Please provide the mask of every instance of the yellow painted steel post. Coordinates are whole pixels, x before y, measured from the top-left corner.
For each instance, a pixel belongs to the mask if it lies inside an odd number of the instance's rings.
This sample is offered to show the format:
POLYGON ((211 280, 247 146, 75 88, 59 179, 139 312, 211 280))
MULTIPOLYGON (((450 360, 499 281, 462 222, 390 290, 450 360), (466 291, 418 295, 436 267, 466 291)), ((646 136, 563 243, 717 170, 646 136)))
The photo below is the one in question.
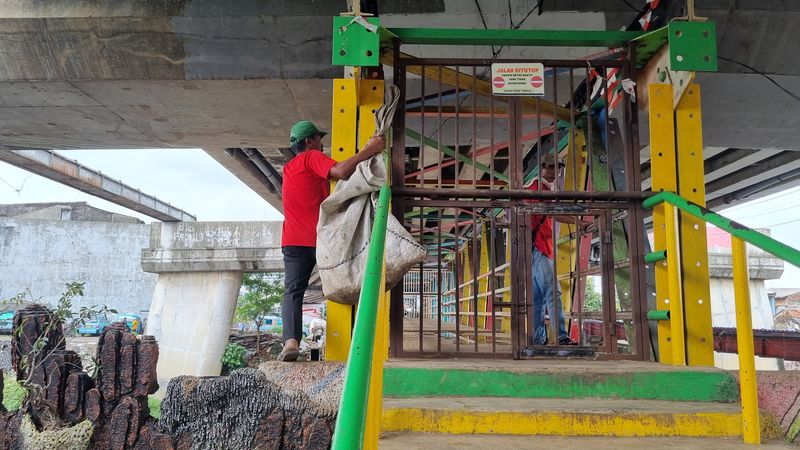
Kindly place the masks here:
MULTIPOLYGON (((503 293, 503 303, 511 303, 511 298, 512 274, 510 260, 511 262, 511 238, 510 231, 506 228, 505 249, 505 259, 506 267, 504 271, 503 281, 503 287, 505 290, 503 293)), ((511 322, 510 317, 503 316, 500 327, 500 331, 504 333, 510 332, 510 326, 511 322)), ((501 311, 506 312, 511 311, 511 308, 502 308, 501 311)))
POLYGON ((667 258, 668 297, 664 301, 670 312, 669 324, 670 328, 672 357, 671 364, 676 365, 685 365, 686 361, 685 352, 684 325, 684 313, 682 297, 681 278, 680 251, 676 208, 672 205, 665 202, 659 207, 663 207, 666 228, 667 258))
MULTIPOLYGON (((711 309, 706 226, 706 222, 685 212, 680 212, 680 242, 682 261, 682 280, 685 320, 687 366, 714 366, 712 319, 711 309)), ((688 200, 705 207, 705 187, 700 94, 700 85, 691 83, 684 92, 675 112, 677 143, 677 164, 679 176, 678 194, 688 200)))
MULTIPOLYGON (((575 233, 575 237, 559 244, 556 253, 556 270, 562 293, 561 297, 562 305, 565 316, 572 312, 573 303, 574 279, 577 263, 577 255, 580 244, 577 240, 577 230, 575 225, 560 224, 559 228, 559 242, 563 238, 568 237, 571 233, 575 233)), ((588 161, 584 136, 582 132, 577 130, 570 135, 565 159, 566 169, 564 179, 564 191, 586 191, 586 173, 588 169, 587 161, 588 161)))
MULTIPOLYGON (((650 135, 652 187, 653 192, 667 191, 677 192, 677 181, 675 147, 675 136, 672 89, 670 84, 649 84, 648 89, 649 98, 648 109, 650 135)), ((683 362, 675 362, 673 355, 673 329, 671 321, 658 321, 659 360, 666 364, 683 364, 683 362)), ((657 310, 672 310, 666 301, 670 296, 670 287, 667 260, 655 263, 657 310)), ((672 225, 665 217, 666 206, 660 206, 653 209, 654 250, 659 251, 667 248, 667 227, 672 225)), ((682 347, 677 353, 684 354, 682 347)), ((681 330, 681 343, 683 335, 681 330)))
POLYGON ((461 268, 463 275, 463 290, 460 299, 461 304, 459 313, 460 317, 459 318, 461 325, 469 325, 470 314, 464 314, 471 312, 472 288, 472 276, 473 272, 470 259, 470 243, 465 243, 463 251, 463 256, 461 268))
MULTIPOLYGON (((484 223, 481 230, 480 251, 480 261, 479 274, 482 276, 489 273, 491 269, 489 263, 489 225, 484 223)), ((478 311, 481 313, 488 313, 489 278, 494 274, 490 274, 479 281, 479 292, 478 311)), ((486 330, 488 329, 488 314, 479 316, 479 328, 486 330)))
MULTIPOLYGON (((374 345, 369 397, 368 401, 363 448, 367 450, 377 449, 381 430, 383 390, 383 371, 384 363, 388 359, 389 307, 390 292, 383 292, 379 299, 376 333, 374 345)), ((382 276, 382 285, 385 285, 385 264, 382 276)))
POLYGON ((760 444, 760 431, 753 336, 748 264, 745 244, 743 240, 732 236, 733 274, 736 310, 737 342, 739 362, 743 436, 746 443, 760 444))
MULTIPOLYGON (((357 121, 357 108, 356 79, 334 79, 332 105, 331 156, 335 161, 342 161, 354 155, 356 151, 357 121)), ((347 360, 352 335, 352 326, 354 314, 354 307, 350 305, 344 305, 331 301, 327 301, 326 336, 326 345, 325 354, 326 360, 341 361, 347 360)))
MULTIPOLYGON (((387 292, 383 292, 379 299, 376 327, 376 334, 373 346, 373 358, 370 379, 370 389, 367 408, 367 416, 363 444, 363 449, 377 449, 379 436, 381 427, 383 386, 383 365, 388 356, 388 344, 389 296, 387 292)), ((384 103, 384 80, 360 80, 358 94, 359 102, 358 148, 363 147, 375 131, 374 112, 384 103)), ((384 265, 381 285, 385 287, 385 263, 384 265)))

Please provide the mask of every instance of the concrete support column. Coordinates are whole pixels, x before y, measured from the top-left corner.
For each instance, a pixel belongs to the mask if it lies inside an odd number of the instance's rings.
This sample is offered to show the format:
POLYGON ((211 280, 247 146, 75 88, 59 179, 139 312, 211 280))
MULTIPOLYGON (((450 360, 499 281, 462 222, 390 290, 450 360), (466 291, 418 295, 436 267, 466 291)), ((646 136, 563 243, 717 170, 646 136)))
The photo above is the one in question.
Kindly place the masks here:
POLYGON ((146 333, 155 336, 159 345, 159 359, 157 367, 159 383, 163 388, 171 377, 186 374, 205 376, 220 375, 221 359, 228 341, 229 333, 242 280, 242 271, 215 272, 164 273, 159 275, 152 302, 146 333))
POLYGON ((159 274, 147 322, 146 333, 156 337, 160 350, 157 368, 159 383, 163 390, 171 378, 179 375, 216 376, 220 374, 222 356, 226 347, 244 272, 283 272, 283 261, 280 246, 282 222, 196 222, 192 223, 156 223, 151 226, 150 247, 142 251, 142 266, 144 271, 159 274))

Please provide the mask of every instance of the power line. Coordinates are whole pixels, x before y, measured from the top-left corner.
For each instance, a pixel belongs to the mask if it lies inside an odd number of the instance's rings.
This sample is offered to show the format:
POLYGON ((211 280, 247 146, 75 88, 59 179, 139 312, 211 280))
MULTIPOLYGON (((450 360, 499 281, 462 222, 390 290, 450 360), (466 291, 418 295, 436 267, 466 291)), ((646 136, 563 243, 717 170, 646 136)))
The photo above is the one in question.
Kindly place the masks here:
POLYGON ((800 187, 795 187, 787 191, 769 198, 766 198, 743 203, 726 208, 726 210, 730 210, 743 207, 749 207, 755 205, 761 204, 767 202, 789 195, 796 193, 800 191, 800 187))
POLYGON ((719 59, 733 63, 737 64, 750 70, 754 73, 758 74, 766 78, 773 84, 796 100, 800 102, 800 95, 794 93, 790 91, 784 87, 772 78, 766 74, 748 65, 732 59, 721 56, 718 56, 719 59))
POLYGON ((626 0, 620 0, 624 3, 630 8, 635 11, 638 12, 640 12, 640 9, 637 8, 626 0))

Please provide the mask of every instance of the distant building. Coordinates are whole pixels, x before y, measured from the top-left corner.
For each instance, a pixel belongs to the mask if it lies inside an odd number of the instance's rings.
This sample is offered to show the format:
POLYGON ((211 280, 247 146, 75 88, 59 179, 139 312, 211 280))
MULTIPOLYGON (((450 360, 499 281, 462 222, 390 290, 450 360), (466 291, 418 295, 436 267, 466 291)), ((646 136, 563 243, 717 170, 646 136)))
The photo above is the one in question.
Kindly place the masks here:
POLYGON ((85 202, 65 202, 63 203, 37 203, 15 204, 0 204, 0 218, 31 219, 49 220, 95 222, 130 223, 141 224, 145 222, 133 217, 111 212, 90 206, 85 202))
POLYGON ((0 204, 0 300, 6 300, 22 292, 30 291, 30 296, 47 304, 54 305, 63 293, 67 282, 85 282, 85 296, 72 300, 75 311, 82 306, 105 305, 120 312, 146 314, 153 296, 157 275, 143 272, 141 266, 141 250, 149 246, 150 226, 133 217, 110 212, 90 206, 84 202, 60 202, 56 203, 13 204, 0 204))

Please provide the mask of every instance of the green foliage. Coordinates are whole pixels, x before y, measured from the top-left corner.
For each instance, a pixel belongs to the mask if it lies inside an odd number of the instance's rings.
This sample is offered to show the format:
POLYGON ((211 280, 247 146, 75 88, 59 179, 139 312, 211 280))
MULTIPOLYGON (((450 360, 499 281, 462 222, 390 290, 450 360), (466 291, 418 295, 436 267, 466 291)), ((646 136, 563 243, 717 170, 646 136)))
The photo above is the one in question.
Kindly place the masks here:
POLYGON ((27 391, 20 383, 13 379, 4 379, 3 394, 3 406, 9 411, 13 411, 19 409, 24 399, 27 395, 27 391))
POLYGON ((586 289, 583 308, 584 311, 591 312, 602 311, 602 295, 596 290, 594 282, 590 277, 586 284, 586 289))
POLYGON ((161 400, 160 400, 154 396, 150 395, 148 398, 148 405, 150 412, 150 416, 159 420, 161 412, 161 400))
POLYGON ((229 372, 246 366, 245 355, 247 351, 245 347, 235 343, 229 343, 226 347, 222 360, 223 367, 229 372))
POLYGON ((260 329, 264 322, 265 318, 282 300, 284 292, 283 274, 277 275, 273 274, 253 273, 244 274, 242 286, 245 290, 244 294, 240 296, 237 302, 236 313, 236 319, 241 322, 254 322, 256 326, 257 338, 257 350, 260 350, 260 329))

